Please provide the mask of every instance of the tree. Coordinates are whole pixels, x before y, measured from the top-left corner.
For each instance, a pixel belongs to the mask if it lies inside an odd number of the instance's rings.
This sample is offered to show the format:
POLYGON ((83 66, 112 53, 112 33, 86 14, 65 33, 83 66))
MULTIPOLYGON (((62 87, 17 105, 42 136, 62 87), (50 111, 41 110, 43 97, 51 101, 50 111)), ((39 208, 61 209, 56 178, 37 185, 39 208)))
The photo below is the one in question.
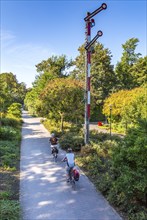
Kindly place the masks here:
POLYGON ((35 88, 32 89, 28 92, 27 93, 25 97, 24 102, 25 107, 32 115, 36 115, 37 111, 38 95, 39 97, 39 95, 35 88))
POLYGON ((9 106, 7 113, 7 118, 13 118, 20 119, 21 117, 21 111, 22 105, 19 103, 13 103, 13 104, 9 106))
MULTIPOLYGON (((108 96, 108 94, 115 90, 116 84, 116 79, 115 74, 113 70, 113 65, 111 65, 111 58, 112 56, 110 51, 101 44, 99 43, 95 43, 94 46, 94 53, 92 53, 91 58, 91 112, 91 116, 92 118, 96 118, 101 114, 101 110, 103 103, 104 99, 108 96)), ((79 49, 78 48, 80 54, 75 60, 74 65, 75 63, 75 68, 71 75, 77 78, 85 81, 85 49, 83 44, 79 49)))
POLYGON ((11 72, 9 73, 1 73, 0 76, 0 98, 3 104, 3 110, 7 110, 7 109, 13 102, 17 102, 23 104, 23 102, 25 95, 27 91, 26 86, 24 83, 18 83, 16 76, 12 73, 11 72))
POLYGON ((122 44, 123 51, 121 59, 121 61, 117 63, 115 70, 117 78, 117 86, 118 90, 123 89, 131 89, 135 87, 137 87, 137 85, 134 80, 134 76, 135 75, 131 74, 133 66, 138 61, 139 57, 142 54, 138 53, 135 53, 135 50, 139 41, 137 38, 132 38, 128 40, 127 40, 125 44, 122 44))
POLYGON ((72 60, 68 61, 65 55, 61 55, 63 56, 53 56, 49 58, 46 60, 44 60, 40 63, 36 65, 37 71, 39 74, 36 78, 35 82, 32 84, 36 87, 39 87, 41 91, 48 83, 48 81, 53 79, 56 78, 65 78, 68 74, 68 69, 72 64, 72 60))
POLYGON ((140 86, 145 85, 145 84, 147 81, 147 56, 143 57, 142 59, 142 57, 138 59, 130 69, 130 72, 133 78, 133 82, 135 88, 135 86, 140 86))
POLYGON ((40 63, 36 65, 37 69, 37 72, 39 72, 39 75, 37 75, 35 81, 34 81, 32 90, 27 93, 25 100, 25 105, 31 113, 32 114, 38 114, 42 117, 44 112, 46 114, 44 110, 42 108, 42 103, 40 99, 39 101, 39 97, 42 92, 51 81, 58 78, 66 78, 68 74, 68 69, 72 64, 72 62, 67 60, 66 56, 64 55, 61 56, 57 57, 58 56, 53 56, 49 58, 46 60, 44 60, 40 63))
POLYGON ((54 119, 58 121, 60 118, 61 122, 61 130, 63 130, 63 124, 64 120, 69 121, 70 121, 83 118, 83 114, 84 108, 82 101, 83 97, 83 92, 82 87, 83 89, 83 84, 79 80, 75 80, 69 79, 68 78, 64 79, 59 78, 51 81, 48 84, 45 88, 40 95, 40 99, 42 103, 42 108, 41 110, 47 118, 54 119))
POLYGON ((141 120, 145 120, 146 116, 146 108, 147 104, 146 93, 146 87, 140 87, 130 90, 121 90, 117 92, 112 94, 105 100, 103 108, 103 112, 108 118, 110 114, 110 104, 112 107, 112 117, 115 122, 118 122, 131 123, 135 126, 138 121, 141 120))

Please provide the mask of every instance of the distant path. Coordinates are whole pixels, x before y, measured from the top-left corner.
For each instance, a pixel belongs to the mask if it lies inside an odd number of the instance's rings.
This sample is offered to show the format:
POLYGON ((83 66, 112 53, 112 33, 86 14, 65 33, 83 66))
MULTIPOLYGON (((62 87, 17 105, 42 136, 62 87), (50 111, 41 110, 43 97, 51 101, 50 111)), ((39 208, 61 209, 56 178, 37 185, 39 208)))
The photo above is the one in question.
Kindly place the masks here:
MULTIPOLYGON (((104 129, 103 126, 98 126, 97 123, 90 123, 89 125, 89 129, 92 130, 96 130, 100 133, 106 133, 110 134, 110 129, 104 129)), ((122 138, 126 137, 125 136, 125 135, 112 132, 111 133, 112 135, 116 135, 122 138)))
POLYGON ((57 163, 54 162, 52 157, 50 153, 50 148, 48 142, 49 134, 40 122, 40 118, 33 118, 26 113, 28 112, 23 112, 23 118, 24 122, 22 130, 21 156, 20 169, 21 172, 20 177, 20 201, 22 209, 22 216, 21 220, 122 220, 119 216, 115 211, 108 203, 100 193, 96 191, 94 186, 82 172, 81 173, 80 180, 77 184, 75 192, 71 187, 65 180, 65 163, 60 162, 64 155, 64 151, 60 151, 59 157, 57 163))

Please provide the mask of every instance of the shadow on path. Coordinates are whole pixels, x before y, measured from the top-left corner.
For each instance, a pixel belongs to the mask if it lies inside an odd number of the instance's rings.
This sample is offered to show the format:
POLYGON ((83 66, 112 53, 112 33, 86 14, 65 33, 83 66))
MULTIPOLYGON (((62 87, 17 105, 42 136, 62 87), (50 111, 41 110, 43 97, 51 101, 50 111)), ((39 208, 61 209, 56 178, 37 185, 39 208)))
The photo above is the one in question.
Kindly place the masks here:
POLYGON ((40 118, 33 118, 25 112, 23 115, 24 124, 22 130, 21 157, 20 168, 21 172, 20 189, 20 201, 22 209, 22 220, 93 220, 121 220, 120 217, 99 192, 98 193, 93 185, 85 175, 81 172, 80 178, 79 182, 76 182, 76 188, 77 189, 73 190, 70 184, 66 183, 65 172, 65 164, 61 160, 63 157, 65 152, 60 149, 58 159, 55 163, 51 154, 51 150, 48 142, 49 134, 40 122, 40 118))

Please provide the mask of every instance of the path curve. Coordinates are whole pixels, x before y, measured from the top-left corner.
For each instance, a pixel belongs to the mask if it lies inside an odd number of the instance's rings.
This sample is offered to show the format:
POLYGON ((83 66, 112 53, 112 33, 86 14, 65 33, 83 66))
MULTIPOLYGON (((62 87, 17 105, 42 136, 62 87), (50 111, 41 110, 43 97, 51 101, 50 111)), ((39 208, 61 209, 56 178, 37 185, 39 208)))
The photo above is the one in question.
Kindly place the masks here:
POLYGON ((20 201, 22 212, 21 220, 123 220, 116 212, 108 203, 99 191, 98 193, 93 185, 85 175, 81 171, 80 179, 76 186, 75 190, 72 189, 69 183, 66 183, 65 166, 61 161, 65 153, 64 151, 60 150, 59 157, 57 163, 53 161, 49 144, 48 145, 49 133, 40 122, 40 118, 34 118, 28 115, 28 113, 24 111, 23 114, 23 119, 24 121, 22 129, 21 157, 20 166, 20 201))

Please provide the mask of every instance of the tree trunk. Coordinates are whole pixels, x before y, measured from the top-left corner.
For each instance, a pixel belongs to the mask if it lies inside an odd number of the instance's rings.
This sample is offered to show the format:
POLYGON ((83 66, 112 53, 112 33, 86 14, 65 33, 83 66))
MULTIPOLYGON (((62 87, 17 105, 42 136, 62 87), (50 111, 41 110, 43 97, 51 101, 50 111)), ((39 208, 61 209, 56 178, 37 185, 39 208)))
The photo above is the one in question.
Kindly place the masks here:
POLYGON ((63 132, 63 123, 64 115, 65 114, 61 113, 61 132, 63 132))

